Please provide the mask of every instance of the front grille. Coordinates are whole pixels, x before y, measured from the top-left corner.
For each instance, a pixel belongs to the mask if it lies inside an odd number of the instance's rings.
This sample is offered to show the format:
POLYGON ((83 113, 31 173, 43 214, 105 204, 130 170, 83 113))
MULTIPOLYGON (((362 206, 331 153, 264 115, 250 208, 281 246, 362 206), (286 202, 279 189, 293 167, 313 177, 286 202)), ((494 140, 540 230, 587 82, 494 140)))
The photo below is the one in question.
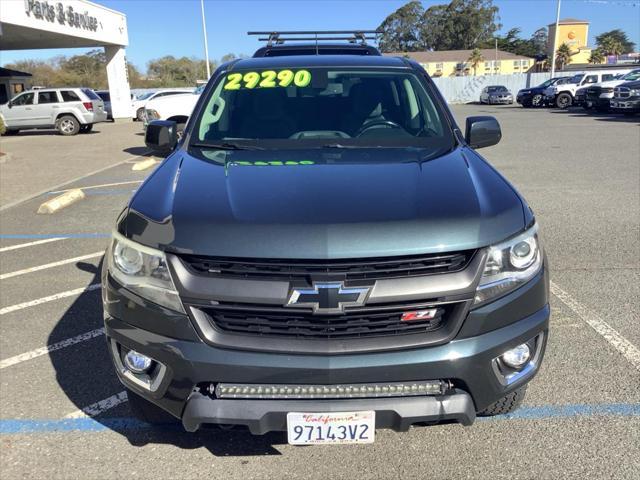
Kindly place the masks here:
POLYGON ((614 96, 620 98, 626 98, 630 97, 630 88, 626 87, 616 87, 614 90, 614 96))
POLYGON ((240 306, 225 308, 220 306, 204 307, 196 307, 205 314, 210 322, 216 329, 229 333, 275 337, 314 339, 347 339, 369 337, 414 334, 427 334, 443 328, 449 318, 455 316, 454 312, 461 307, 462 302, 434 306, 414 305, 403 307, 396 307, 392 310, 367 308, 366 312, 355 312, 338 315, 318 315, 281 309, 264 310, 260 309, 246 309, 240 306), (429 308, 437 308, 434 318, 426 320, 401 321, 402 314, 408 311, 429 308))
POLYGON ((382 279, 457 272, 463 270, 474 256, 475 250, 450 253, 410 256, 337 260, 293 260, 183 256, 181 258, 184 264, 194 273, 226 278, 296 280, 305 281, 314 276, 338 276, 347 280, 382 279))

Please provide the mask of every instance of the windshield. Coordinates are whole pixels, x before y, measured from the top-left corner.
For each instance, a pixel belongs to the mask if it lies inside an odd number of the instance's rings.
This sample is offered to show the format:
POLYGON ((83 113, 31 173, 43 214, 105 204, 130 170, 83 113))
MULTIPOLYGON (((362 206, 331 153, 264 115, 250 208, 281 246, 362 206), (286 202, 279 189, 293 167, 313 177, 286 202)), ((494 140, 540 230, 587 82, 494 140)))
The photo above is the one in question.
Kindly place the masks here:
POLYGON ((442 112, 423 83, 411 71, 398 69, 372 70, 312 68, 307 70, 253 71, 233 72, 223 76, 214 87, 195 125, 192 143, 219 143, 249 144, 263 148, 358 147, 422 147, 437 150, 453 147, 453 134, 442 112))
POLYGON ((492 86, 487 88, 489 93, 506 92, 507 91, 506 87, 502 86, 492 86))
POLYGON ((640 79, 640 69, 638 70, 634 70, 630 72, 619 78, 619 80, 634 81, 640 79))
POLYGON ((148 92, 141 94, 135 98, 138 100, 145 100, 147 99, 155 93, 157 93, 152 91, 153 92, 148 92))

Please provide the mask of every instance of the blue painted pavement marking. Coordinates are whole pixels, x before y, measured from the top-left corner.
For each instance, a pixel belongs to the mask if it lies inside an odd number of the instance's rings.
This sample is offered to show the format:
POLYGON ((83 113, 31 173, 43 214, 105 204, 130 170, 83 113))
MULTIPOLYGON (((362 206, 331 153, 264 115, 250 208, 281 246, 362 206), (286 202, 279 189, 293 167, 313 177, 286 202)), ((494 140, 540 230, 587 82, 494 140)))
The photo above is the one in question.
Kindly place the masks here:
POLYGON ((0 234, 0 239, 36 239, 59 238, 108 238, 112 235, 109 233, 75 233, 71 234, 0 234))
POLYGON ((540 419, 576 417, 581 416, 640 416, 640 403, 614 403, 610 404, 580 404, 558 405, 549 405, 529 407, 522 407, 512 413, 493 417, 487 417, 479 418, 479 420, 540 419))
MULTIPOLYGON (((120 432, 134 430, 157 428, 133 418, 119 417, 121 418, 102 418, 98 419, 88 418, 53 420, 9 419, 0 419, 0 433, 5 435, 16 434, 67 432, 100 432, 111 430, 120 432)), ((523 407, 511 414, 481 418, 477 420, 486 421, 517 420, 535 420, 556 419, 578 417, 640 417, 640 403, 614 403, 612 404, 585 404, 551 405, 528 407, 523 407)), ((181 424, 161 426, 163 430, 183 432, 181 424)))

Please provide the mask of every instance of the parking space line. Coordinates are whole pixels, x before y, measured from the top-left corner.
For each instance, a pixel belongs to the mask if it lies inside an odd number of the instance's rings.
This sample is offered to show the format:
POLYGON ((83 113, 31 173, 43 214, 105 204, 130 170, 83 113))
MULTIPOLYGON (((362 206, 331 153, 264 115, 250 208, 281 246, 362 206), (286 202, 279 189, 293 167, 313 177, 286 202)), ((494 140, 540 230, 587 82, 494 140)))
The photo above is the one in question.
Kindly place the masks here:
POLYGON ((0 370, 53 352, 100 336, 104 335, 104 328, 99 328, 52 344, 29 351, 0 361, 0 370))
POLYGON ((590 326, 620 353, 638 370, 640 370, 640 350, 602 319, 598 317, 594 311, 582 305, 569 294, 554 283, 550 281, 550 289, 552 293, 581 319, 590 326))
POLYGON ((143 182, 143 180, 137 180, 133 181, 127 181, 111 183, 95 185, 75 187, 74 189, 69 189, 50 191, 46 193, 53 194, 64 193, 68 191, 73 190, 76 188, 79 188, 83 190, 101 188, 108 187, 125 185, 130 184, 138 184, 143 182))
POLYGON ((104 255, 104 251, 100 251, 89 254, 62 260, 28 268, 4 274, 0 274, 0 280, 11 278, 17 276, 35 272, 64 265, 94 258, 100 257, 104 255))
POLYGON ((65 419, 73 419, 93 417, 128 401, 127 392, 122 390, 121 392, 87 406, 81 409, 64 416, 65 419))
POLYGON ((0 253, 33 246, 44 244, 61 240, 65 240, 65 237, 52 237, 54 238, 49 238, 41 240, 14 245, 0 248, 0 253))
POLYGON ((45 303, 79 295, 83 293, 89 292, 100 288, 102 284, 98 283, 96 284, 92 284, 86 287, 79 288, 62 292, 30 301, 17 304, 0 309, 0 315, 2 315, 45 303))
MULTIPOLYGON (((185 432, 179 423, 156 426, 151 425, 131 417, 119 417, 95 419, 87 416, 58 419, 0 419, 0 435, 42 433, 69 432, 103 432, 113 430, 117 431, 151 429, 158 430, 185 432)), ((585 418, 599 417, 604 418, 609 417, 613 418, 626 417, 633 418, 640 417, 640 403, 612 403, 610 404, 586 404, 548 405, 528 407, 522 407, 512 414, 500 415, 495 417, 477 418, 482 423, 491 422, 536 420, 540 421, 580 417, 585 418)), ((126 393, 121 392, 112 398, 126 393)), ((127 400, 121 399, 121 403, 127 400)))
POLYGON ((76 233, 74 234, 0 234, 0 239, 48 239, 52 238, 59 239, 72 239, 95 238, 108 238, 112 235, 109 233, 76 233))
POLYGON ((130 161, 134 161, 145 157, 148 155, 143 154, 124 160, 118 162, 93 171, 75 178, 68 180, 64 182, 28 196, 9 203, 0 207, 0 212, 21 204, 45 194, 50 191, 63 187, 70 184, 75 183, 90 177, 114 168, 129 162, 130 161))

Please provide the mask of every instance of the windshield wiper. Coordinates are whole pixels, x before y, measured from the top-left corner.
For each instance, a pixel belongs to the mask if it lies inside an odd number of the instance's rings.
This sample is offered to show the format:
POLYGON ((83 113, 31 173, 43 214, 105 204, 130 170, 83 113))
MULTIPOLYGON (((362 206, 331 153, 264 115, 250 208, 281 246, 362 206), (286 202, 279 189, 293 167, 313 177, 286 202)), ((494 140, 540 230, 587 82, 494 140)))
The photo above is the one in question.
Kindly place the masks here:
POLYGON ((201 148, 206 148, 220 150, 264 150, 264 148, 256 146, 248 145, 242 145, 230 142, 211 143, 207 142, 192 143, 191 146, 201 148))

